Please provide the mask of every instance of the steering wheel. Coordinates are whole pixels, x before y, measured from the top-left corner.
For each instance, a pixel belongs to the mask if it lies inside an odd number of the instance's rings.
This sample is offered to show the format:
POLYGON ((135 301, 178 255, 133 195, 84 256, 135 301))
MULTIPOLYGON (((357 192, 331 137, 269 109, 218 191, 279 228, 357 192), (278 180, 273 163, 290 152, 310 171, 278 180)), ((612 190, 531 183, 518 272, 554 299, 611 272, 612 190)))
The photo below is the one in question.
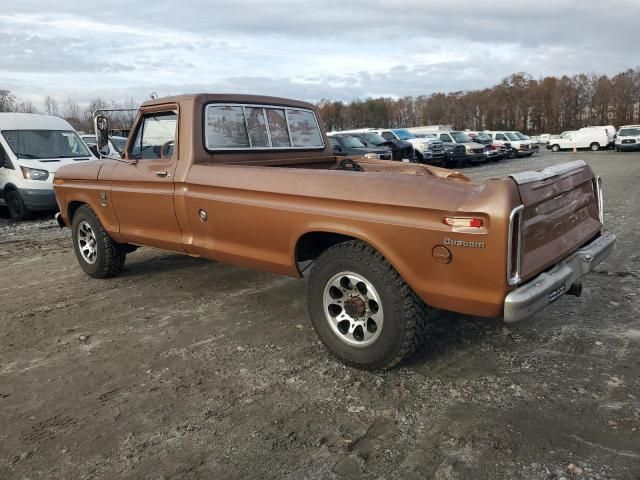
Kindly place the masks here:
POLYGON ((173 155, 173 151, 175 144, 175 140, 169 140, 163 144, 160 150, 160 153, 161 159, 167 159, 172 157, 173 155))

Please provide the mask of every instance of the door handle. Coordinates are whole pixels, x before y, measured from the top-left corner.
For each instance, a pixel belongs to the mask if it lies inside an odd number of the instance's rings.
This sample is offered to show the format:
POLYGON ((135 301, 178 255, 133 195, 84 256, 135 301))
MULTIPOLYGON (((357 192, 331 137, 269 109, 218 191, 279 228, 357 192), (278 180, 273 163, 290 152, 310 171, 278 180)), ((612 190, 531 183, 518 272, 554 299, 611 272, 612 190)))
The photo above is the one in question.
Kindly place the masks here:
POLYGON ((168 176, 168 172, 166 171, 156 171, 155 174, 160 177, 166 177, 168 176))

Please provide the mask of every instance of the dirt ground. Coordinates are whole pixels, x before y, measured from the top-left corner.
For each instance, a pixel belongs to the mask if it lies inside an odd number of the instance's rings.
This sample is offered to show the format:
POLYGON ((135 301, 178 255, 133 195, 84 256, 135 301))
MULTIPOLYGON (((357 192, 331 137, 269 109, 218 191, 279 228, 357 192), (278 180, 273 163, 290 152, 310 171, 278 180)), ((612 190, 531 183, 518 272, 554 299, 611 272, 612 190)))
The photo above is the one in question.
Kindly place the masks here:
POLYGON ((75 262, 68 231, 60 231, 48 215, 21 224, 0 220, 0 478, 93 479, 133 478, 284 479, 370 478, 375 479, 640 479, 640 231, 640 153, 542 153, 538 156, 469 169, 467 173, 476 180, 583 157, 606 181, 606 228, 619 235, 615 253, 585 280, 582 298, 566 296, 532 318, 507 328, 500 319, 488 320, 445 313, 430 328, 430 339, 414 357, 389 372, 371 373, 350 369, 333 360, 317 341, 309 322, 305 301, 305 282, 145 248, 130 255, 122 277, 99 281, 85 276, 75 262))

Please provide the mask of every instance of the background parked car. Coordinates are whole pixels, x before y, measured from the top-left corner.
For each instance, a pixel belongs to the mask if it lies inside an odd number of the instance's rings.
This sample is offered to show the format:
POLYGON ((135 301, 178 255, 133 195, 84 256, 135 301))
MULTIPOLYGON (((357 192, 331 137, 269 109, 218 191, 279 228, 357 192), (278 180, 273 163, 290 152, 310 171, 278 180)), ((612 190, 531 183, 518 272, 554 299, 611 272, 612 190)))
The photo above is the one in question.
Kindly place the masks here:
POLYGON ((412 144, 415 154, 417 163, 430 163, 441 164, 444 159, 444 152, 441 143, 435 142, 431 139, 419 138, 415 135, 406 129, 379 129, 373 130, 387 140, 393 140, 393 139, 406 141, 412 144))
POLYGON ((54 210, 58 208, 53 188, 53 175, 61 166, 82 161, 96 160, 70 124, 61 118, 46 115, 19 113, 0 113, 0 203, 6 203, 12 218, 16 220, 27 220, 33 211, 54 210))
POLYGON ((490 135, 484 132, 470 132, 465 132, 476 142, 485 145, 485 155, 488 160, 500 160, 509 157, 509 152, 511 149, 510 143, 502 144, 493 141, 490 135))
POLYGON ((446 131, 428 132, 436 134, 441 141, 446 145, 460 145, 464 146, 466 155, 466 164, 475 164, 485 162, 487 159, 484 153, 485 151, 485 146, 472 140, 464 131, 457 131, 446 131))
MULTIPOLYGON (((126 146, 127 138, 125 137, 114 136, 110 136, 108 146, 109 150, 107 155, 111 157, 119 157, 123 153, 126 146)), ((99 158, 102 155, 98 152, 96 135, 90 134, 80 134, 82 139, 93 154, 95 156, 99 158)))
POLYGON ((510 143, 511 149, 510 154, 512 159, 523 156, 532 156, 531 143, 529 140, 524 140, 518 137, 514 131, 485 131, 496 143, 505 145, 510 143))
POLYGON ((358 139, 368 147, 387 147, 391 149, 392 153, 392 158, 399 161, 404 160, 414 161, 416 160, 414 149, 411 143, 406 141, 394 138, 389 140, 386 139, 377 133, 369 131, 351 133, 349 134, 358 139))
POLYGON ((530 137, 517 131, 513 132, 522 140, 528 141, 530 142, 530 146, 532 153, 532 155, 539 152, 540 147, 539 142, 534 140, 530 137))
MULTIPOLYGON (((444 161, 442 165, 447 168, 456 168, 463 167, 466 163, 467 157, 465 145, 453 144, 446 144, 442 143, 444 154, 444 161)), ((439 136, 436 134, 421 133, 423 134, 415 134, 420 138, 426 138, 439 141, 439 136)))
POLYGON ((640 125, 627 125, 625 126, 621 126, 617 134, 615 141, 615 150, 619 152, 623 151, 640 150, 640 125))
POLYGON ((368 158, 372 158, 386 160, 392 160, 392 151, 387 147, 368 147, 358 139, 350 135, 344 134, 336 134, 328 137, 333 149, 333 153, 338 156, 360 156, 368 158))

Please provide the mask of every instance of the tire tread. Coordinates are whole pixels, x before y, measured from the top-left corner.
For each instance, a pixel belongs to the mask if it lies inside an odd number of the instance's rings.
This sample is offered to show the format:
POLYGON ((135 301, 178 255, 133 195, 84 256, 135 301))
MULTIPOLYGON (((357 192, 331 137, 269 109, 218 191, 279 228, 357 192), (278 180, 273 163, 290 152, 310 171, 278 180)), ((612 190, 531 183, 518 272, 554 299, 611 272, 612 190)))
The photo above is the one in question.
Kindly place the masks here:
MULTIPOLYGON (((395 347, 395 354, 392 358, 365 362, 351 360, 341 355, 324 342, 328 350, 342 362, 353 367, 371 370, 384 370, 392 368, 404 359, 412 355, 425 340, 427 322, 433 310, 425 304, 380 253, 364 242, 357 240, 352 240, 331 246, 321 254, 316 261, 328 261, 332 259, 349 258, 365 264, 370 268, 392 289, 398 292, 396 300, 402 304, 404 328, 404 335, 399 346, 395 347)), ((311 287, 312 279, 309 283, 309 291, 311 287)))
POLYGON ((93 209, 87 205, 83 205, 77 209, 74 215, 74 219, 80 214, 84 214, 89 216, 95 221, 95 230, 96 236, 99 236, 104 247, 102 252, 104 260, 100 269, 90 276, 97 278, 107 278, 116 276, 123 270, 126 259, 126 252, 124 248, 112 239, 103 227, 93 209))

